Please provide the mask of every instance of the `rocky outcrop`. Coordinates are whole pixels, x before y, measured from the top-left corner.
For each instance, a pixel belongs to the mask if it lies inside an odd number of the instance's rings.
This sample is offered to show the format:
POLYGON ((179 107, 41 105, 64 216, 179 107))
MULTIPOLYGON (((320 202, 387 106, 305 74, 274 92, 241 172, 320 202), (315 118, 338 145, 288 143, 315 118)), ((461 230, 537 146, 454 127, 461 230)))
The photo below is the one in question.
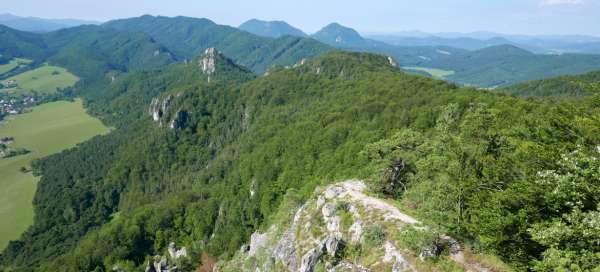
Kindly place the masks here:
POLYGON ((189 114, 186 110, 180 109, 172 113, 173 109, 172 109, 174 102, 174 98, 171 94, 162 99, 158 98, 154 98, 151 103, 149 109, 148 113, 152 118, 152 120, 159 123, 159 127, 167 127, 167 123, 170 129, 181 129, 185 127, 188 121, 189 114))
POLYGON ((397 238, 411 228, 420 231, 427 231, 427 227, 421 225, 419 221, 401 211, 390 202, 368 195, 366 183, 358 180, 351 180, 319 189, 317 194, 298 209, 290 218, 274 225, 264 233, 254 233, 251 237, 250 248, 243 248, 234 260, 220 264, 222 271, 267 272, 272 271, 307 272, 323 269, 330 272, 379 271, 417 271, 420 266, 434 271, 441 269, 431 267, 432 263, 427 261, 425 256, 421 259, 419 255, 429 255, 436 258, 446 258, 467 270, 484 271, 480 266, 473 266, 470 261, 465 261, 460 244, 449 236, 440 235, 438 239, 441 243, 424 248, 424 252, 412 252, 397 238), (385 235, 373 238, 373 229, 377 229, 385 235), (449 255, 439 255, 448 248, 449 255), (358 249, 360 258, 355 256, 358 249))
POLYGON ((187 122, 188 118, 188 112, 184 110, 178 110, 175 114, 169 125, 169 128, 172 129, 180 129, 184 128, 187 122))
POLYGON ((176 261, 181 258, 187 257, 187 251, 185 247, 178 249, 175 243, 171 242, 167 249, 168 255, 157 255, 153 257, 153 261, 146 264, 145 272, 176 272, 181 270, 176 266, 176 261))
POLYGON ((214 74, 216 70, 217 57, 219 53, 215 48, 207 48, 201 58, 199 58, 198 63, 203 73, 210 75, 214 74))
POLYGON ((170 110, 170 106, 173 99, 173 96, 169 95, 163 99, 155 98, 152 101, 149 108, 149 113, 152 117, 153 121, 158 122, 159 122, 159 126, 162 127, 165 125, 164 120, 163 120, 166 115, 168 115, 168 111, 170 110))

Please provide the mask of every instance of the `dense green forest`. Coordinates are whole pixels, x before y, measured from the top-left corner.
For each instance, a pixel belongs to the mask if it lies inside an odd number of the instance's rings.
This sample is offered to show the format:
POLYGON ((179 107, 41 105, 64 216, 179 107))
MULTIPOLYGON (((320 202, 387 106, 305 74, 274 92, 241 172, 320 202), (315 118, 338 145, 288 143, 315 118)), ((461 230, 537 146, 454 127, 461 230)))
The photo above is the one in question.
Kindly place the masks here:
POLYGON ((129 31, 142 32, 149 35, 158 42, 164 45, 179 56, 190 59, 196 56, 209 47, 216 47, 239 64, 249 68, 256 72, 261 73, 266 71, 273 65, 292 65, 304 58, 315 57, 333 49, 314 40, 300 37, 284 36, 276 39, 258 36, 232 27, 216 24, 210 20, 186 17, 157 17, 146 15, 141 17, 111 21, 103 25, 106 27, 129 31))
POLYGON ((90 111, 117 128, 111 134, 95 138, 75 148, 36 162, 33 167, 38 175, 43 173, 35 200, 36 222, 19 241, 13 241, 0 257, 2 266, 17 271, 107 271, 116 266, 127 269, 143 269, 152 256, 163 253, 170 241, 188 247, 190 255, 178 265, 185 269, 199 266, 202 252, 221 258, 231 257, 257 228, 267 226, 285 194, 292 188, 306 199, 317 186, 352 178, 365 178, 383 196, 396 199, 427 223, 462 240, 477 250, 496 253, 518 270, 534 269, 538 271, 593 269, 600 263, 597 232, 589 232, 590 227, 597 227, 600 181, 597 147, 600 143, 600 95, 587 96, 577 103, 524 100, 495 92, 460 87, 441 81, 406 74, 391 65, 386 57, 372 54, 334 52, 290 69, 279 68, 260 78, 219 54, 214 74, 198 67, 206 56, 155 71, 141 71, 119 76, 107 89, 80 90, 90 111), (387 186, 386 169, 397 160, 405 161, 409 168, 393 186, 387 186), (155 120, 149 111, 154 97, 166 105, 155 120), (159 124, 172 118, 181 122, 174 130, 159 124))
POLYGON ((392 45, 379 41, 364 38, 355 30, 335 23, 327 26, 311 36, 314 38, 329 45, 347 50, 378 53, 393 56, 401 67, 421 67, 442 69, 455 72, 445 79, 464 85, 488 88, 505 87, 517 83, 564 75, 572 75, 584 73, 600 69, 600 56, 587 54, 565 54, 557 55, 535 54, 510 44, 495 45, 472 51, 446 46, 400 46, 392 45))
POLYGON ((578 99, 598 94, 600 91, 600 72, 596 71, 582 75, 568 76, 564 76, 553 78, 522 83, 500 89, 498 91, 524 98, 539 97, 548 97, 566 99, 578 99))

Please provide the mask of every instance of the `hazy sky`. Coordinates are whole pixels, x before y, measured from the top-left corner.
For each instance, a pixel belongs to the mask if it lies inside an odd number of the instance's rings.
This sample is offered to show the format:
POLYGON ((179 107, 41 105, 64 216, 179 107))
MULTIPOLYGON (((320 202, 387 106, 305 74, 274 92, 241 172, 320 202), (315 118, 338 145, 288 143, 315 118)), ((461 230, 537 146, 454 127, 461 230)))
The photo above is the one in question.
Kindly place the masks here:
POLYGON ((411 0, 295 0, 167 0, 0 0, 0 13, 7 12, 22 16, 32 16, 50 18, 70 18, 100 20, 138 16, 144 14, 172 16, 180 15, 196 17, 206 17, 218 23, 236 26, 248 19, 255 18, 270 20, 284 20, 310 33, 331 22, 337 22, 354 28, 362 32, 388 32, 414 30, 433 32, 467 32, 483 30, 514 34, 589 34, 600 36, 600 0, 411 0))

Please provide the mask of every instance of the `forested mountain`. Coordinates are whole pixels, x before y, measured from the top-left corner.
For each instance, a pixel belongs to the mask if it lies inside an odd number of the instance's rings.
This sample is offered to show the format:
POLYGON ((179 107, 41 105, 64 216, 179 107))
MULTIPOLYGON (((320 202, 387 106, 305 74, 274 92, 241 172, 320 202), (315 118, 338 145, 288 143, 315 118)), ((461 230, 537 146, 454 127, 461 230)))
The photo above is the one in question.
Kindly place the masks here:
POLYGON ((513 45, 540 54, 558 54, 569 53, 592 54, 600 54, 600 37, 580 35, 514 35, 490 32, 456 33, 428 33, 416 31, 414 32, 403 32, 384 34, 372 34, 367 36, 369 38, 395 45, 410 46, 426 45, 433 46, 449 46, 472 50, 476 50, 491 46, 507 44, 513 45))
POLYGON ((598 94, 600 91, 600 71, 595 71, 583 75, 567 76, 563 76, 559 77, 527 82, 499 89, 499 91, 517 96, 526 98, 533 97, 554 97, 566 99, 578 99, 598 94))
POLYGON ((600 69, 600 55, 565 54, 561 55, 538 55, 511 45, 501 45, 459 54, 455 54, 447 58, 430 62, 424 61, 423 66, 447 69, 455 71, 453 75, 447 77, 447 79, 461 83, 475 86, 490 87, 507 86, 515 83, 564 75, 584 73, 600 69))
POLYGON ((107 22, 103 26, 120 30, 143 32, 149 35, 159 43, 164 45, 171 51, 184 58, 191 59, 210 47, 216 47, 238 63, 259 73, 263 73, 270 67, 274 65, 292 65, 302 59, 317 56, 331 50, 331 48, 313 40, 305 38, 287 36, 276 39, 260 37, 233 27, 218 25, 209 20, 185 17, 155 17, 147 15, 141 17, 107 22))
POLYGON ((505 38, 500 37, 496 37, 485 39, 479 39, 468 37, 461 37, 445 38, 431 35, 427 35, 423 37, 407 36, 402 36, 390 34, 372 34, 365 37, 380 41, 393 45, 400 46, 445 46, 459 48, 469 50, 477 50, 492 46, 510 44, 530 49, 528 47, 515 43, 505 38))
POLYGON ((10 14, 0 14, 0 24, 7 26, 11 28, 23 31, 34 32, 48 32, 66 28, 89 24, 99 24, 99 22, 81 20, 71 19, 48 19, 32 17, 25 17, 17 16, 10 14))
POLYGON ((15 57, 24 57, 43 58, 46 54, 46 46, 41 36, 36 34, 17 30, 1 25, 0 26, 0 53, 3 61, 0 63, 4 63, 15 57))
POLYGON ((507 44, 496 45, 472 51, 450 47, 434 46, 394 46, 378 41, 363 38, 355 30, 336 24, 331 24, 312 36, 318 40, 336 47, 350 50, 372 52, 386 54, 394 57, 402 67, 416 67, 441 69, 453 72, 446 79, 461 84, 489 88, 507 86, 515 83, 564 75, 584 73, 600 69, 600 55, 569 54, 555 55, 545 55, 535 54, 515 46, 507 44))
POLYGON ((2 255, 1 265, 19 271, 104 271, 112 269, 141 270, 158 254, 164 254, 172 241, 188 249, 188 257, 177 261, 178 268, 188 271, 200 265, 203 253, 225 260, 236 253, 256 229, 269 227, 285 195, 295 194, 300 200, 307 200, 317 186, 351 178, 365 178, 381 196, 393 199, 424 222, 481 250, 499 255, 515 268, 534 267, 539 270, 567 267, 593 268, 596 234, 580 235, 576 218, 592 218, 599 202, 597 175, 596 145, 600 144, 598 116, 598 95, 577 104, 527 101, 492 92, 458 87, 444 82, 403 73, 384 56, 361 53, 334 52, 320 58, 300 63, 293 68, 272 70, 268 75, 258 77, 211 49, 201 56, 191 61, 175 64, 161 71, 137 72, 119 78, 108 90, 89 102, 90 109, 118 128, 110 134, 96 138, 75 148, 36 162, 35 172, 42 175, 35 201, 36 221, 20 241, 12 242, 2 255), (568 228, 574 236, 581 236, 581 243, 553 243, 555 227, 568 228), (384 173, 400 160, 409 168, 391 183, 384 173), (563 156, 580 163, 566 164, 563 156), (557 258, 567 258, 567 263, 556 263, 557 258), (553 189, 561 185, 560 195, 553 189))
POLYGON ((266 37, 277 38, 288 35, 292 36, 301 37, 306 37, 307 35, 301 30, 294 27, 283 21, 264 21, 256 19, 252 19, 248 21, 241 24, 238 28, 256 35, 266 37))

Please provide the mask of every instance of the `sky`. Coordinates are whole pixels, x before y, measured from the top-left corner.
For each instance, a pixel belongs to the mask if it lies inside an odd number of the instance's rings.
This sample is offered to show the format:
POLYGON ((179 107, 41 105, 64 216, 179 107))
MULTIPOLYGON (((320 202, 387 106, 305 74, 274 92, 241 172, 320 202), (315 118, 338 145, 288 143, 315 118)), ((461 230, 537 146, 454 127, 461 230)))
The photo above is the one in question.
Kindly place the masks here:
POLYGON ((283 20, 309 33, 313 33, 331 22, 337 22, 356 29, 363 33, 386 33, 417 30, 429 32, 459 32, 490 31, 511 34, 580 34, 600 36, 600 0, 355 0, 203 0, 13 0, 0 0, 0 13, 10 13, 21 16, 30 16, 48 18, 71 18, 104 21, 112 19, 139 16, 145 14, 171 16, 178 15, 207 18, 221 24, 236 26, 249 19, 254 18, 266 20, 283 20))

